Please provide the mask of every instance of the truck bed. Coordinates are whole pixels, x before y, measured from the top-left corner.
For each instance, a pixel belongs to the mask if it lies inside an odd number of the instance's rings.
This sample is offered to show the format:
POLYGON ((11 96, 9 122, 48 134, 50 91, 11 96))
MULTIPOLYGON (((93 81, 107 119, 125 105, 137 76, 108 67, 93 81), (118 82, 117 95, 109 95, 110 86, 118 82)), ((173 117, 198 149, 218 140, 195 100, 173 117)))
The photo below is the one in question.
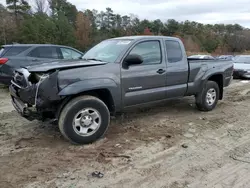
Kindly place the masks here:
POLYGON ((224 82, 223 85, 226 86, 229 84, 232 76, 233 68, 233 62, 228 60, 214 60, 208 59, 210 60, 200 59, 188 59, 189 69, 188 87, 187 91, 187 95, 191 95, 195 94, 195 92, 199 91, 199 89, 202 85, 204 80, 201 79, 203 78, 207 78, 206 74, 207 75, 211 74, 211 72, 222 75, 224 78, 223 77, 224 82))

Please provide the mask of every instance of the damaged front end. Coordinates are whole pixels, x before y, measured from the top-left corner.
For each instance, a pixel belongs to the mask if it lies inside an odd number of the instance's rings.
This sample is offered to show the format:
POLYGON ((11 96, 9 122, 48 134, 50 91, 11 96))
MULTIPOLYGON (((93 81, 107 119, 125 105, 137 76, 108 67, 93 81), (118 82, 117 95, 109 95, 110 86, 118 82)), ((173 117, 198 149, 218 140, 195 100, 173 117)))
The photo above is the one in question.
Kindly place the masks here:
POLYGON ((43 119, 48 118, 52 119, 56 118, 57 109, 62 99, 58 94, 59 90, 58 83, 58 72, 60 71, 56 71, 45 73, 37 73, 33 72, 29 73, 28 70, 23 68, 16 71, 10 86, 9 87, 10 93, 12 100, 13 105, 15 108, 21 115, 30 120, 37 119, 43 119))

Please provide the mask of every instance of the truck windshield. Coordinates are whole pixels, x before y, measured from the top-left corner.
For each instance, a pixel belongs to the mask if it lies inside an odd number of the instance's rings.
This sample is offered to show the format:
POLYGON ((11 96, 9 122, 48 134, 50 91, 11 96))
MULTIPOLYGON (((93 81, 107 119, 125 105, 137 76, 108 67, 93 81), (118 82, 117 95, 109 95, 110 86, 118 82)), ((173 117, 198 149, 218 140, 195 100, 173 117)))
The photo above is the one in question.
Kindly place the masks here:
POLYGON ((82 59, 88 59, 93 60, 102 61, 110 63, 114 63, 123 50, 125 50, 131 42, 133 40, 117 40, 113 39, 115 40, 107 40, 100 43, 95 46, 85 53, 82 59))

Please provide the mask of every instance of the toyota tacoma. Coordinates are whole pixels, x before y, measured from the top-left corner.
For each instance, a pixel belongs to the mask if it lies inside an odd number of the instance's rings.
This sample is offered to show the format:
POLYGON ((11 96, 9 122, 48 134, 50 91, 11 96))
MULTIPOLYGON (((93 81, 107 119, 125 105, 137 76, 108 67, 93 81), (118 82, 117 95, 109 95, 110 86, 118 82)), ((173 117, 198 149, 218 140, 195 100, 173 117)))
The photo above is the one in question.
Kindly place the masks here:
POLYGON ((61 60, 40 65, 20 68, 16 71, 9 87, 11 97, 13 105, 18 112, 24 117, 28 119, 51 119, 58 123, 61 132, 65 138, 76 144, 85 144, 93 142, 104 135, 110 123, 110 116, 114 115, 118 112, 122 112, 133 107, 140 107, 147 104, 152 104, 160 101, 187 96, 194 96, 196 100, 196 105, 199 110, 205 111, 209 111, 215 108, 217 102, 223 98, 223 88, 228 86, 232 80, 233 68, 233 62, 207 59, 203 59, 187 58, 184 46, 180 39, 174 37, 156 36, 131 36, 108 39, 101 42, 85 53, 81 60, 61 60))

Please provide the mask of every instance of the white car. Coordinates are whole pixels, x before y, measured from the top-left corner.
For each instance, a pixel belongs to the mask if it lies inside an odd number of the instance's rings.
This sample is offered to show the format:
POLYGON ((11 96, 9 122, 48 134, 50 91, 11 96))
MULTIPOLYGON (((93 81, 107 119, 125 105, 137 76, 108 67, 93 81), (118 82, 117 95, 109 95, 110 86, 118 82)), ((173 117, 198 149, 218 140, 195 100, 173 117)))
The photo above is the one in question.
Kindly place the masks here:
POLYGON ((234 77, 237 78, 248 78, 249 80, 250 76, 250 55, 239 55, 233 59, 234 63, 234 77))
POLYGON ((209 55, 191 55, 193 56, 189 56, 188 58, 197 59, 215 59, 213 56, 209 55))

